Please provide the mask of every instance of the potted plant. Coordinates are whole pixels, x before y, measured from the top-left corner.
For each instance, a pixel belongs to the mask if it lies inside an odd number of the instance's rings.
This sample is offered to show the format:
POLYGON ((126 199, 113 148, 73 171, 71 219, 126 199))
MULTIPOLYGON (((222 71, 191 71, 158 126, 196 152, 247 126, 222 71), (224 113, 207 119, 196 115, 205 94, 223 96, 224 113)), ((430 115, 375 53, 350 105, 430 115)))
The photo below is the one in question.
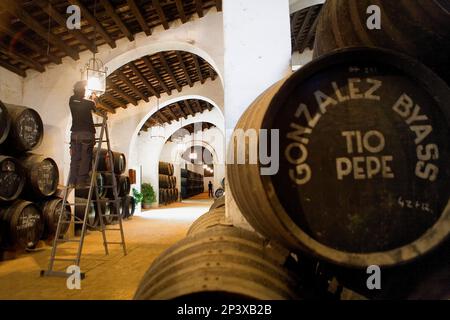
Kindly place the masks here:
POLYGON ((145 209, 149 209, 153 207, 152 204, 156 202, 156 196, 153 188, 151 184, 147 183, 143 183, 141 186, 142 200, 142 208, 145 209))

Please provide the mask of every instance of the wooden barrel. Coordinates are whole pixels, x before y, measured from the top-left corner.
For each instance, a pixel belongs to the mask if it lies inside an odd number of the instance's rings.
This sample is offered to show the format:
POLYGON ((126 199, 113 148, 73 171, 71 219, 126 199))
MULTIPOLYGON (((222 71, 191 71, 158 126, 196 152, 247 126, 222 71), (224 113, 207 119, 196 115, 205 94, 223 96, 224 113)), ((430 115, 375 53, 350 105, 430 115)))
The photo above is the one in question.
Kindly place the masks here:
POLYGON ((159 162, 159 174, 163 174, 165 175, 172 176, 174 172, 174 168, 173 164, 165 162, 159 162))
MULTIPOLYGON (((278 241, 291 250, 305 250, 321 258, 343 265, 363 267, 374 264, 382 266, 403 263, 419 257, 431 250, 448 236, 450 229, 449 185, 450 181, 449 114, 450 88, 427 68, 411 58, 384 50, 370 49, 348 49, 325 56, 305 66, 294 74, 271 87, 252 104, 239 121, 236 128, 245 130, 276 129, 279 136, 279 163, 272 162, 272 169, 266 165, 250 164, 246 153, 245 164, 227 164, 227 171, 230 188, 240 210, 255 229, 267 237, 278 241)), ((237 137, 233 135, 231 147, 237 155, 237 137)))
POLYGON ((34 200, 52 196, 56 193, 59 181, 59 170, 57 164, 53 159, 39 155, 31 154, 27 154, 22 157, 19 160, 26 173, 26 184, 23 193, 23 198, 34 200))
POLYGON ((119 187, 119 196, 122 197, 123 197, 129 194, 131 189, 131 187, 130 180, 128 176, 117 176, 117 180, 119 187))
POLYGON ((125 218, 129 218, 133 216, 135 212, 135 207, 136 205, 134 197, 130 196, 126 196, 122 199, 124 212, 123 214, 125 218))
POLYGON ((201 216, 196 220, 193 223, 190 227, 187 233, 187 236, 191 236, 200 232, 202 232, 210 228, 214 227, 218 225, 227 225, 225 215, 225 207, 223 206, 212 209, 206 213, 201 216))
POLYGON ((212 205, 209 210, 211 211, 215 209, 216 208, 225 207, 225 196, 221 196, 216 199, 212 205))
POLYGON ((1 153, 6 154, 17 154, 32 150, 38 147, 42 143, 44 129, 42 119, 36 111, 30 108, 8 104, 4 104, 8 110, 11 121, 11 125, 8 136, 0 147, 1 153))
POLYGON ((114 201, 109 203, 110 208, 110 212, 113 216, 112 217, 112 222, 114 222, 118 221, 119 217, 116 215, 120 215, 123 219, 125 216, 125 210, 123 201, 119 200, 118 204, 114 201))
MULTIPOLYGON (((96 176, 97 190, 99 198, 102 198, 106 196, 108 190, 104 187, 105 183, 105 174, 98 172, 97 171, 96 176)), ((79 189, 77 190, 76 191, 76 197, 83 198, 87 199, 89 194, 89 189, 79 189)), ((92 199, 97 199, 96 194, 94 188, 93 190, 92 199)))
POLYGON ((220 188, 216 189, 216 190, 214 194, 216 198, 220 198, 224 196, 224 189, 220 188))
POLYGON ((319 56, 338 48, 367 46, 374 47, 381 47, 401 52, 414 57, 427 65, 443 78, 450 82, 450 60, 447 55, 450 50, 450 12, 448 0, 398 0, 394 1, 386 0, 332 0, 326 2, 322 9, 318 23, 315 42, 314 55, 319 56), (366 12, 370 5, 377 5, 381 10, 381 29, 369 29, 366 23, 370 15, 366 12))
POLYGON ((159 184, 160 188, 170 188, 171 184, 171 181, 170 176, 162 174, 159 174, 159 184))
MULTIPOLYGON (((117 152, 113 152, 109 154, 107 149, 101 149, 99 155, 99 163, 98 170, 101 171, 105 171, 109 172, 111 171, 109 158, 112 156, 114 168, 114 173, 120 175, 124 173, 126 169, 126 159, 125 154, 117 152)), ((94 148, 94 152, 96 152, 97 148, 94 148)))
POLYGON ((42 213, 37 206, 30 202, 21 200, 17 200, 9 206, 0 207, 0 229, 3 236, 3 245, 9 248, 18 249, 33 248, 41 238, 44 227, 42 213))
POLYGON ((249 231, 233 227, 225 227, 219 226, 183 239, 161 254, 153 263, 144 276, 133 299, 145 300, 184 299, 206 297, 210 300, 214 299, 237 298, 278 300, 287 299, 298 299, 297 286, 298 281, 292 273, 280 265, 277 252, 266 246, 264 240, 254 233, 249 231))
POLYGON ((11 125, 11 119, 9 115, 8 111, 5 105, 0 101, 0 144, 2 144, 6 139, 9 133, 11 125))
MULTIPOLYGON (((94 228, 98 226, 99 221, 99 217, 97 214, 95 207, 95 203, 91 202, 89 207, 88 208, 88 212, 87 223, 90 228, 94 228)), ((77 205, 75 208, 75 216, 81 219, 84 219, 87 199, 82 198, 75 198, 75 202, 77 205)), ((82 225, 78 225, 76 226, 80 226, 82 225)))
POLYGON ((0 155, 0 202, 13 201, 17 199, 22 192, 26 182, 25 172, 19 162, 14 158, 0 155))
POLYGON ((225 188, 225 179, 224 177, 221 181, 221 185, 224 190, 225 188))
MULTIPOLYGON (((101 212, 103 216, 103 221, 104 225, 108 225, 112 223, 114 219, 112 218, 114 218, 111 214, 111 207, 109 203, 109 199, 103 198, 104 199, 100 199, 99 204, 101 212)), ((99 208, 97 207, 97 203, 95 203, 95 208, 96 216, 98 216, 98 222, 100 223, 99 219, 100 215, 99 208)))
MULTIPOLYGON (((54 238, 56 234, 58 222, 61 211, 63 200, 59 198, 52 199, 40 202, 38 205, 42 212, 44 225, 44 231, 42 237, 42 239, 46 240, 54 238)), ((71 218, 71 206, 67 205, 63 212, 62 221, 70 222, 71 218)), ((65 235, 69 228, 69 223, 62 223, 61 226, 60 235, 65 235)))
MULTIPOLYGON (((114 195, 113 188, 111 187, 113 184, 113 175, 110 173, 105 172, 103 173, 104 183, 105 193, 105 197, 110 199, 114 199, 114 195)), ((120 190, 120 185, 116 175, 116 185, 117 193, 119 196, 120 190)))

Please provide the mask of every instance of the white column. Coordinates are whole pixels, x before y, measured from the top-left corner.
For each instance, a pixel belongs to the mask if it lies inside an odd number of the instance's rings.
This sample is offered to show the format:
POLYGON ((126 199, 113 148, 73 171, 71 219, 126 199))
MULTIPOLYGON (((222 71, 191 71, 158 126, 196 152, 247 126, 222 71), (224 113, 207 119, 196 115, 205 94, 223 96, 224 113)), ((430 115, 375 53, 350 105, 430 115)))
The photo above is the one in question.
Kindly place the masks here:
MULTIPOLYGON (((225 115, 227 132, 227 144, 232 130, 241 116, 254 99, 271 85, 284 77, 290 71, 291 46, 289 8, 289 0, 223 0, 224 22, 224 50, 225 115)), ((243 227, 249 227, 237 208, 231 196, 231 192, 227 192, 227 215, 233 224, 243 227)))

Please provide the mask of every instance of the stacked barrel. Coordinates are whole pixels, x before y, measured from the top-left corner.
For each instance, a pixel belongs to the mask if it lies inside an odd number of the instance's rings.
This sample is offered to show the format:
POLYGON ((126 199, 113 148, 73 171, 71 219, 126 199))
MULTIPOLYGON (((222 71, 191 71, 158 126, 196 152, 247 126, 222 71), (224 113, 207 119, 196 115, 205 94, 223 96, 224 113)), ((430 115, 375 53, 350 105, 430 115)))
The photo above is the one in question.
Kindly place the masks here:
MULTIPOLYGON (((366 27, 367 11, 374 1, 364 0, 329 0, 324 4, 317 28, 314 60, 290 76, 273 85, 258 97, 242 116, 236 127, 237 132, 277 131, 280 138, 276 170, 271 169, 266 157, 255 160, 251 148, 245 151, 245 164, 234 159, 226 166, 229 188, 238 207, 251 226, 268 240, 278 243, 289 251, 316 259, 337 272, 338 277, 346 273, 354 280, 358 271, 365 273, 367 268, 374 265, 383 268, 385 284, 389 270, 395 275, 388 296, 394 296, 394 287, 404 289, 403 298, 411 294, 405 284, 414 278, 416 286, 426 285, 431 289, 442 287, 442 281, 436 280, 433 285, 423 282, 430 275, 439 280, 439 271, 435 267, 449 270, 448 252, 450 231, 450 147, 449 143, 450 131, 449 42, 444 40, 450 38, 449 13, 442 1, 432 0, 405 1, 375 1, 381 9, 382 25, 380 29, 366 27), (431 262, 431 256, 439 251, 442 265, 431 262), (399 20, 399 11, 405 14, 399 20)), ((231 138, 233 155, 240 151, 238 142, 231 138)), ((271 149, 270 142, 260 140, 259 149, 271 149)), ((449 299, 448 283, 440 298, 449 299)), ((357 281, 365 287, 366 281, 357 281)))
MULTIPOLYGON (((54 237, 62 203, 60 198, 55 197, 59 181, 59 171, 56 162, 51 158, 31 153, 41 144, 44 132, 43 123, 38 113, 30 108, 0 102, 0 249, 21 249, 34 247, 40 239, 48 240, 54 237)), ((71 210, 68 205, 64 211, 64 219, 70 219, 71 210)), ((63 235, 67 231, 68 223, 62 231, 63 235)))
MULTIPOLYGON (((100 216, 99 209, 106 216, 103 222, 107 225, 117 222, 115 215, 120 214, 123 220, 131 217, 134 213, 134 209, 135 205, 134 198, 130 195, 131 185, 129 177, 124 174, 126 170, 126 156, 122 153, 113 151, 109 154, 107 149, 100 149, 99 154, 98 165, 96 177, 97 188, 92 195, 92 202, 90 210, 88 210, 88 227, 94 229, 98 227, 100 223, 99 216, 100 216), (112 158, 114 176, 116 180, 116 188, 119 199, 119 206, 114 201, 113 180, 113 176, 110 163, 112 158), (97 200, 100 202, 99 206, 95 205, 97 200)), ((76 201, 81 203, 85 202, 88 197, 89 189, 76 190, 76 201)), ((82 219, 85 213, 85 207, 81 206, 77 206, 75 210, 75 215, 82 219)), ((98 150, 95 147, 94 156, 98 150)))
POLYGON ((173 164, 165 162, 159 162, 159 203, 162 205, 167 205, 172 203, 178 201, 179 195, 179 191, 177 187, 177 183, 176 178, 174 175, 174 168, 173 164))
POLYGON ((182 199, 186 199, 194 196, 204 192, 204 178, 201 174, 185 169, 181 169, 181 195, 182 199))
POLYGON ((282 255, 276 248, 270 246, 260 237, 256 233, 235 227, 226 222, 224 202, 222 198, 210 210, 193 224, 186 237, 161 254, 153 263, 144 276, 135 295, 136 300, 195 299, 207 298, 209 301, 217 299, 265 299, 276 300, 301 298, 298 279, 296 275, 283 265, 287 257, 282 255))

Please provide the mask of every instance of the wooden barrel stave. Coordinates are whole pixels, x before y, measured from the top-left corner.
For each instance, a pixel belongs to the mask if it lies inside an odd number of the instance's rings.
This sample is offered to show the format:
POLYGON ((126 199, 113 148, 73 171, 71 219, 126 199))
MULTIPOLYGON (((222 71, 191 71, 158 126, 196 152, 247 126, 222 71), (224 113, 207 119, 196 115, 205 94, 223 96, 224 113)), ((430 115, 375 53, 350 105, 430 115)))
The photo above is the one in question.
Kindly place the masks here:
MULTIPOLYGON (((63 199, 58 198, 43 201, 38 204, 42 212, 44 221, 44 230, 42 238, 46 240, 49 239, 54 238, 56 231, 61 210, 63 199)), ((71 207, 67 204, 63 214, 63 221, 71 221, 71 207)), ((60 234, 62 235, 66 234, 69 228, 69 224, 62 224, 61 227, 60 234)))
POLYGON ((13 201, 19 197, 23 190, 25 186, 26 181, 25 172, 23 168, 17 159, 11 157, 5 156, 0 155, 0 202, 13 201))
POLYGON ((225 294, 249 297, 256 299, 288 299, 299 298, 295 291, 296 283, 295 277, 280 266, 274 256, 277 254, 265 246, 264 240, 252 232, 232 227, 216 227, 182 240, 167 250, 156 259, 145 275, 136 294, 134 299, 170 299, 187 297, 204 292, 210 293, 212 297, 225 294))
POLYGON ((9 115, 8 110, 4 104, 0 101, 0 144, 1 144, 5 141, 8 136, 11 126, 11 119, 9 115))
POLYGON ((187 233, 187 237, 193 235, 203 231, 209 228, 219 225, 226 225, 225 207, 223 206, 212 209, 198 218, 194 222, 190 227, 187 233))

